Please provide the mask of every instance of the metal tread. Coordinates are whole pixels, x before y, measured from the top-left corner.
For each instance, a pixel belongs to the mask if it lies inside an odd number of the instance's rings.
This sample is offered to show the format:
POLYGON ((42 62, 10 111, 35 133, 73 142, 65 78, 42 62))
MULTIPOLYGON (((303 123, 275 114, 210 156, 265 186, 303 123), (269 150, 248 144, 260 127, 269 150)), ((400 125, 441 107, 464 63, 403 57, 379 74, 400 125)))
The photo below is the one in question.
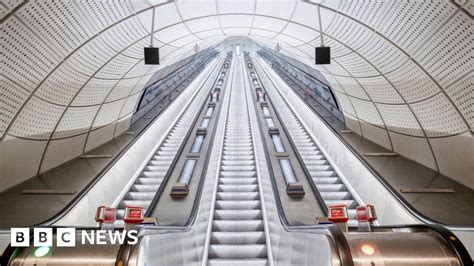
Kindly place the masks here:
POLYGON ((210 235, 210 241, 208 255, 208 265, 267 265, 267 250, 262 209, 258 187, 257 175, 249 117, 247 109, 241 107, 246 106, 245 92, 241 89, 243 84, 233 84, 231 94, 223 146, 221 164, 219 171, 217 192, 210 235))

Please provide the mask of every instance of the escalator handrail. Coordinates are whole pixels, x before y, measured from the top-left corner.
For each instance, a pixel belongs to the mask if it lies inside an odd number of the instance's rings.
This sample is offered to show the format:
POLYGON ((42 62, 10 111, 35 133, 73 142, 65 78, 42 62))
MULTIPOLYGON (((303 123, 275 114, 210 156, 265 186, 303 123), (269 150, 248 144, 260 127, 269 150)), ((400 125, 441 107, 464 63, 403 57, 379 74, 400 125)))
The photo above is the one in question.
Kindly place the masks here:
MULTIPOLYGON (((336 102, 338 101, 333 92, 328 85, 323 82, 329 89, 329 91, 334 99, 336 106, 335 110, 337 111, 337 115, 335 114, 333 110, 329 109, 326 105, 322 104, 321 100, 325 100, 322 98, 318 99, 312 96, 310 92, 309 96, 311 97, 323 108, 330 114, 335 118, 337 119, 340 124, 345 125, 345 119, 339 107, 340 105, 336 102), (337 116, 340 115, 341 117, 337 116)), ((275 69, 277 70, 297 86, 301 89, 304 90, 304 88, 301 84, 302 82, 291 75, 288 74, 282 69, 280 64, 273 64, 272 62, 272 66, 275 65, 275 69)), ((300 68, 289 63, 281 58, 276 57, 278 58, 277 60, 281 60, 289 64, 300 71, 308 75, 305 71, 300 68)), ((271 60, 275 61, 275 59, 265 58, 267 57, 261 56, 270 61, 271 60)), ((269 55, 269 57, 271 56, 275 57, 277 56, 273 55, 269 55)))
POLYGON ((462 265, 473 265, 473 261, 469 253, 466 248, 459 239, 458 237, 454 236, 454 235, 451 231, 444 227, 440 225, 434 224, 425 224, 423 225, 414 225, 411 227, 428 227, 432 230, 439 234, 444 240, 448 242, 452 249, 455 250, 459 260, 464 264, 462 265))
POLYGON ((458 256, 458 260, 462 262, 462 265, 472 265, 473 263, 472 259, 469 253, 458 237, 457 237, 448 229, 443 226, 435 224, 411 224, 407 225, 401 225, 379 226, 374 226, 373 229, 376 232, 381 230, 382 231, 387 230, 391 231, 399 229, 415 229, 418 231, 425 231, 429 230, 437 234, 441 238, 448 243, 452 250, 454 250, 457 256, 458 256))

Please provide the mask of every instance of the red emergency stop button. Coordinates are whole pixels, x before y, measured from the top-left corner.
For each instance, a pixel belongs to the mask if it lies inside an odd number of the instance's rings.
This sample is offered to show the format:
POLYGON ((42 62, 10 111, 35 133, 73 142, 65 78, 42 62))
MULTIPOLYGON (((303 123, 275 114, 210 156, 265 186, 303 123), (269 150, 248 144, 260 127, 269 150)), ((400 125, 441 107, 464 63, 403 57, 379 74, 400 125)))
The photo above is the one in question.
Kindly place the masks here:
POLYGON ((127 223, 139 223, 143 221, 144 220, 144 216, 143 207, 135 206, 126 206, 124 218, 124 221, 127 223))
POLYGON ((349 219, 348 215, 347 206, 345 205, 336 205, 332 206, 329 206, 329 216, 328 220, 335 223, 347 222, 349 219))

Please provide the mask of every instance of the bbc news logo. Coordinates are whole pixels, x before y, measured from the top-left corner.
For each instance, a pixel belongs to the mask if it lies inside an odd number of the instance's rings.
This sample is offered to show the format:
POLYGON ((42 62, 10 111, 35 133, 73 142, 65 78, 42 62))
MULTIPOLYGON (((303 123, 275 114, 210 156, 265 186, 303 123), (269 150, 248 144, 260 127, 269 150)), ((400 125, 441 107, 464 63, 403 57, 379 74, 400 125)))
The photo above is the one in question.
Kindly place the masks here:
POLYGON ((136 230, 121 231, 101 230, 80 230, 80 235, 75 228, 56 228, 56 237, 54 237, 53 228, 33 228, 33 238, 29 237, 31 232, 29 228, 11 228, 11 247, 28 247, 32 245, 36 247, 46 246, 49 247, 53 246, 54 239, 57 247, 75 247, 79 243, 82 245, 95 245, 118 244, 122 244, 135 245, 138 241, 138 231, 136 230), (32 238, 34 243, 30 243, 32 238), (80 237, 80 240, 75 238, 80 237))

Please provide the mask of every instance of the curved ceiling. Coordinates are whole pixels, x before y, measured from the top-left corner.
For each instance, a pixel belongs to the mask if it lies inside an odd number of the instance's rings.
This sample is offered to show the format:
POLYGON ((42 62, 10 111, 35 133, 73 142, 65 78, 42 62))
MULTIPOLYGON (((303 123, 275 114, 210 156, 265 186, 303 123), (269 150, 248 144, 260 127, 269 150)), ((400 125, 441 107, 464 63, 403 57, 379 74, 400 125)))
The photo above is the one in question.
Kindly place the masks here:
POLYGON ((467 184, 461 176, 466 170, 466 164, 474 158, 472 132, 474 123, 473 62, 472 57, 474 4, 472 0, 384 1, 208 0, 148 1, 129 0, 113 1, 33 1, 5 0, 0 3, 0 16, 2 20, 2 47, 3 55, 1 77, 3 97, 0 129, 3 151, 19 154, 3 161, 3 173, 16 180, 5 182, 12 184, 62 163, 111 139, 128 128, 131 114, 147 81, 156 71, 193 53, 195 43, 202 48, 218 43, 229 36, 248 36, 260 44, 272 47, 279 43, 283 52, 313 67, 314 62, 314 47, 321 43, 317 11, 320 7, 324 43, 332 49, 332 65, 314 66, 323 73, 336 93, 345 114, 348 128, 375 142, 467 184), (156 10, 155 43, 160 46, 161 66, 151 66, 143 64, 143 48, 149 44, 153 6, 156 10), (4 166, 26 155, 30 166, 20 169, 4 166), (444 153, 447 145, 457 154, 466 153, 467 157, 454 159, 444 153), (67 143, 72 149, 65 156, 60 147, 67 143))

